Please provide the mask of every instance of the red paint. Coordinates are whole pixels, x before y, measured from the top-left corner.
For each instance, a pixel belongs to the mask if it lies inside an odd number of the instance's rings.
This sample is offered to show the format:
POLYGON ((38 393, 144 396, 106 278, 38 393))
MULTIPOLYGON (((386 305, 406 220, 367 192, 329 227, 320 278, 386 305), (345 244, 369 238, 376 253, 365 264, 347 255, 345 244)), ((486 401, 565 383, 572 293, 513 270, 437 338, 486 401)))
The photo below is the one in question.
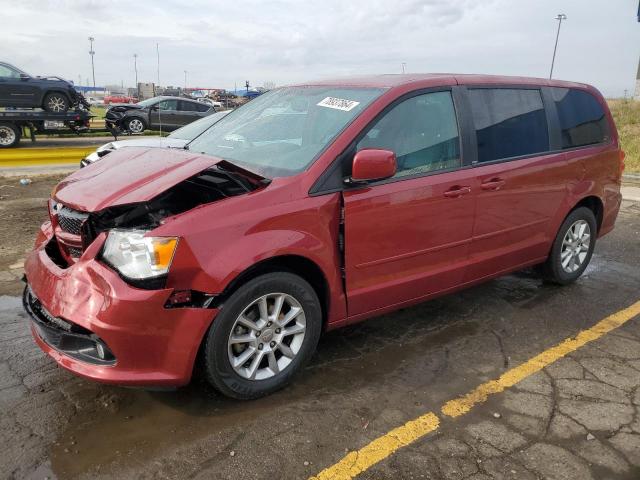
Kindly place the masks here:
POLYGON ((396 157, 394 152, 386 150, 372 149, 365 149, 356 153, 353 160, 352 171, 352 179, 356 181, 369 181, 389 178, 395 175, 397 167, 396 162, 396 157))
MULTIPOLYGON (((621 201, 620 190, 622 156, 614 124, 600 93, 584 84, 523 78, 455 75, 376 76, 323 84, 380 87, 387 89, 331 143, 306 171, 292 177, 274 179, 266 188, 199 207, 167 219, 152 235, 181 237, 164 290, 144 290, 131 287, 97 258, 105 238, 103 233, 86 249, 78 262, 65 269, 58 268, 43 249, 57 227, 45 223, 25 264, 28 283, 49 312, 91 330, 104 340, 118 359, 115 367, 100 367, 75 360, 50 348, 35 334, 39 345, 65 368, 86 377, 106 382, 140 385, 182 385, 189 381, 198 347, 218 310, 194 308, 164 308, 174 292, 198 291, 216 295, 226 290, 238 276, 259 262, 285 256, 303 257, 317 266, 326 281, 326 328, 331 329, 447 293, 544 260, 561 222, 577 203, 591 196, 603 205, 600 236, 612 230, 621 201), (571 87, 590 91, 604 107, 611 129, 611 143, 492 164, 469 166, 448 172, 310 195, 309 190, 332 163, 385 107, 403 95, 421 89, 458 85, 530 85, 571 87), (344 258, 339 249, 340 229, 344 228, 344 258), (344 208, 344 227, 339 226, 344 208)), ((53 198, 71 208, 92 212, 111 206, 145 201, 221 160, 185 151, 129 148, 110 154, 109 159, 75 173, 59 184, 53 198)), ((390 152, 372 151, 356 155, 356 173, 360 178, 387 177, 396 158, 390 152)))

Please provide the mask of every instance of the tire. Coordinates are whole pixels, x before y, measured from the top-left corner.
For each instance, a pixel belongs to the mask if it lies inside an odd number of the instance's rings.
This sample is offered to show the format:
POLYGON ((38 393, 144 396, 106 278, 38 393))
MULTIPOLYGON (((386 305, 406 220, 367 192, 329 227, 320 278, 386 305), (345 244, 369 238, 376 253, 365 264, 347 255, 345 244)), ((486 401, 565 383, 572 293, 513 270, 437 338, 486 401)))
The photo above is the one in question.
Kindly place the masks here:
POLYGON ((232 398, 244 400, 262 397, 283 388, 309 361, 316 349, 322 327, 322 310, 316 293, 308 282, 296 275, 284 271, 259 276, 242 286, 230 296, 212 323, 203 343, 203 369, 206 380, 221 393, 232 398), (271 315, 280 296, 284 297, 278 323, 271 315), (263 297, 266 301, 267 315, 259 314, 263 297), (247 319, 256 328, 247 327, 247 319), (286 315, 294 315, 290 320, 286 321, 286 315), (286 335, 287 331, 298 333, 286 335), (296 314, 298 307, 303 310, 296 314), (232 337, 237 343, 231 344, 232 337))
POLYGON ((596 241, 597 231, 597 225, 595 215, 589 208, 579 207, 571 212, 563 222, 556 236, 549 256, 541 268, 544 279, 553 283, 564 285, 574 282, 581 276, 587 267, 592 256, 596 241))
POLYGON ((126 129, 130 132, 128 133, 137 134, 141 133, 146 129, 146 125, 145 121, 141 118, 137 117, 133 117, 133 118, 126 120, 126 129))
POLYGON ((19 143, 21 136, 21 130, 16 126, 10 123, 0 122, 0 148, 10 148, 15 146, 19 143))
POLYGON ((45 95, 43 102, 42 108, 48 112, 53 113, 63 113, 68 111, 70 104, 68 97, 64 94, 59 92, 52 92, 45 95))

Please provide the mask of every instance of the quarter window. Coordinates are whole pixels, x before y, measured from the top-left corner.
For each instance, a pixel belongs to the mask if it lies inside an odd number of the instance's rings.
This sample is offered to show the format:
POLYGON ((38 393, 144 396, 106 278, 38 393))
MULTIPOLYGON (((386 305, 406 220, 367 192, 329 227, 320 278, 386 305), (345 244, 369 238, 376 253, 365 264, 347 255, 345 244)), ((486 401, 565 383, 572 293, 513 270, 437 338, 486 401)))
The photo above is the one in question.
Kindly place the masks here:
POLYGON ((552 94, 558 114, 561 131, 562 147, 564 149, 602 143, 608 140, 608 125, 604 110, 595 97, 586 91, 564 88, 552 88, 552 94))
POLYGON ((478 162, 486 162, 544 152, 549 150, 549 138, 546 117, 541 95, 539 90, 531 89, 469 89, 468 94, 477 138, 478 162))
POLYGON ((357 144, 357 150, 368 149, 384 149, 393 151, 396 155, 398 166, 395 177, 399 177, 442 170, 460 166, 460 157, 459 136, 454 106, 451 93, 447 91, 430 93, 416 96, 403 101, 384 114, 357 144))

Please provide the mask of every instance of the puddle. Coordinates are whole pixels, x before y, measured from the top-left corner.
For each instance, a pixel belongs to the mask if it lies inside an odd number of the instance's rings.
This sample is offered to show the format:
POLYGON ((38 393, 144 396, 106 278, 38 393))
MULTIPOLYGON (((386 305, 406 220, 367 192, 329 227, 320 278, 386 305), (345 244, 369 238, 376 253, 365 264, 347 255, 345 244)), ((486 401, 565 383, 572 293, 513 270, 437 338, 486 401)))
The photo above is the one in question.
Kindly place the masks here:
POLYGON ((13 310, 22 310, 22 301, 21 297, 4 295, 0 295, 0 312, 3 312, 13 310))
MULTIPOLYGON (((259 418, 271 418, 276 411, 284 418, 287 414, 298 415, 313 404, 330 400, 333 395, 347 395, 362 386, 381 385, 388 376, 403 375, 402 366, 423 360, 426 352, 433 352, 443 346, 476 333, 479 324, 465 317, 450 299, 445 302, 436 301, 423 305, 325 335, 311 364, 289 388, 265 398, 249 402, 241 402, 224 398, 199 382, 173 392, 152 392, 140 390, 112 388, 120 404, 115 413, 103 412, 77 416, 52 448, 50 456, 52 471, 61 479, 92 473, 98 468, 117 463, 119 468, 147 461, 167 449, 190 444, 209 435, 228 435, 233 429, 260 428, 259 418)), ((428 371, 420 374, 420 383, 429 381, 428 371)))

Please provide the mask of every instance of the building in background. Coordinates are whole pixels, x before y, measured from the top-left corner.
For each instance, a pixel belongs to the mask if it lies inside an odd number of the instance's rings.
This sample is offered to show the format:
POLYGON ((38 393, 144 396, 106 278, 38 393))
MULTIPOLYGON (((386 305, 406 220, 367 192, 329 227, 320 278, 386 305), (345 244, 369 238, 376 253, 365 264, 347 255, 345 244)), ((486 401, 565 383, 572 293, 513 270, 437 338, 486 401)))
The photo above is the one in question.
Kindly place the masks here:
POLYGON ((144 100, 150 98, 156 97, 156 89, 154 83, 144 83, 140 82, 138 84, 139 100, 144 100))

